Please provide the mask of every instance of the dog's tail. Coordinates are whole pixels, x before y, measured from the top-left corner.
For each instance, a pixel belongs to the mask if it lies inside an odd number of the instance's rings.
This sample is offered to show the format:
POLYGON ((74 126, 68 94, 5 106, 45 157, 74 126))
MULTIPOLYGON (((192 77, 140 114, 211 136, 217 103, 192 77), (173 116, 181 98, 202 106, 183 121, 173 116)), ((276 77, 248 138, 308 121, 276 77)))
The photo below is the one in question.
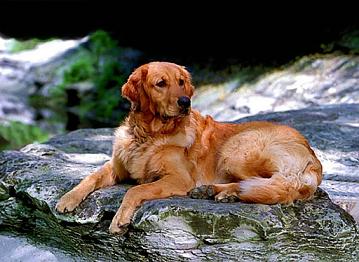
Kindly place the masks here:
POLYGON ((311 198, 321 182, 321 164, 319 167, 310 161, 302 172, 295 174, 287 174, 275 173, 269 178, 256 177, 244 180, 240 182, 240 191, 239 198, 243 201, 247 202, 268 204, 285 203, 291 203, 295 200, 302 199, 302 200, 311 198))

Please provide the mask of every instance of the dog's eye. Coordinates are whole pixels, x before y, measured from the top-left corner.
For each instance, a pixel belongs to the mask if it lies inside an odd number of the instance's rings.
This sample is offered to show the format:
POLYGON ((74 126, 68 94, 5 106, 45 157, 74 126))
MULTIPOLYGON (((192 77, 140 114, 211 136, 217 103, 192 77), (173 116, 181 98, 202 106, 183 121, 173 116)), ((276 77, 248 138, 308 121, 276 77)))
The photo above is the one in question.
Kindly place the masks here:
POLYGON ((166 83, 165 80, 161 80, 157 82, 156 85, 157 86, 163 88, 161 87, 165 87, 166 83))
POLYGON ((182 86, 184 85, 184 80, 182 79, 179 80, 179 85, 182 86))

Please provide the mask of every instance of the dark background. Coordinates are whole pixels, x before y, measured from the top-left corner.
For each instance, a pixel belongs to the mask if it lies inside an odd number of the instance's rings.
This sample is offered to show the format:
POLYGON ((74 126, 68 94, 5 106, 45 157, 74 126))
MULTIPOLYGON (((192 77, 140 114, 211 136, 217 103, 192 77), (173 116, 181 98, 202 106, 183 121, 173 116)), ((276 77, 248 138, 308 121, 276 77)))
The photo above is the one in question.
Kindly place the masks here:
POLYGON ((82 37, 95 30, 102 29, 107 31, 118 40, 119 45, 132 47, 141 50, 151 59, 166 59, 184 62, 192 61, 202 63, 226 64, 231 63, 250 63, 285 62, 304 54, 313 53, 321 51, 321 45, 337 39, 345 32, 358 28, 358 14, 354 3, 346 2, 335 3, 325 2, 316 6, 303 2, 293 2, 286 4, 265 4, 261 2, 225 1, 211 3, 194 1, 105 1, 87 1, 83 0, 63 1, 56 0, 50 1, 13 1, 1 1, 0 32, 6 36, 24 39, 34 37, 40 38, 57 37, 67 38, 82 37))

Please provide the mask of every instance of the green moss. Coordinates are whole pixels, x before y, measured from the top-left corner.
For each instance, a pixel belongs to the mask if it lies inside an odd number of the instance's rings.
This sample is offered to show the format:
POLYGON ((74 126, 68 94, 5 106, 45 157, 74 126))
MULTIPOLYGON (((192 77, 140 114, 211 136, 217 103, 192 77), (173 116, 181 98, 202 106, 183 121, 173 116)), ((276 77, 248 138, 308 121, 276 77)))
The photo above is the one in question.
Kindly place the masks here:
MULTIPOLYGON (((239 241, 236 230, 243 230, 252 232, 245 238, 244 241, 256 241, 262 239, 266 239, 266 234, 259 221, 254 221, 248 218, 224 215, 212 213, 202 213, 194 212, 189 210, 175 209, 171 209, 162 210, 158 215, 159 219, 163 221, 171 217, 181 217, 191 229, 192 232, 204 242, 213 244, 218 243, 237 242, 239 241)), ((153 227, 150 221, 145 220, 141 226, 142 227, 153 227)))

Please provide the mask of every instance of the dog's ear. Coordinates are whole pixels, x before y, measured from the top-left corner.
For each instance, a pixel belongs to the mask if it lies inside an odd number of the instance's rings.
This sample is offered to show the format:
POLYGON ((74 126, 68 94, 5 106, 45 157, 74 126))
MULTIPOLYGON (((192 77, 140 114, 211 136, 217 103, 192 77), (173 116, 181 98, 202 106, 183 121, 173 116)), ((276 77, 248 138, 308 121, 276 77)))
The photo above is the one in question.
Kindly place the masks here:
POLYGON ((185 78, 185 89, 186 93, 189 97, 193 97, 192 96, 194 92, 194 87, 192 83, 191 75, 186 68, 187 67, 181 66, 181 70, 183 71, 185 78))
POLYGON ((141 89, 143 84, 144 84, 147 74, 148 70, 148 66, 147 65, 143 65, 135 70, 129 77, 127 81, 122 87, 122 96, 126 98, 132 102, 130 103, 136 104, 139 102, 141 89))

